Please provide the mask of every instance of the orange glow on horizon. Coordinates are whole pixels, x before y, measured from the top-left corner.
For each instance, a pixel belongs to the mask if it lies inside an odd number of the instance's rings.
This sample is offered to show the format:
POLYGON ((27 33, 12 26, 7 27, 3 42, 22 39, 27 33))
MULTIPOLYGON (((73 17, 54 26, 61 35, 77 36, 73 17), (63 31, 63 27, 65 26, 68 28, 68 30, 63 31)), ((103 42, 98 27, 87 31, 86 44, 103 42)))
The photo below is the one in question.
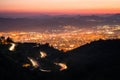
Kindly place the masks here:
POLYGON ((119 6, 120 0, 98 0, 100 1, 96 0, 3 0, 1 1, 0 2, 0 10, 1 14, 3 12, 10 13, 8 12, 15 13, 40 13, 57 14, 96 14, 113 13, 120 13, 120 4, 119 6))
POLYGON ((0 12, 3 13, 1 12, 6 13, 21 13, 25 14, 23 13, 28 14, 26 13, 33 14, 45 13, 52 14, 107 14, 108 13, 109 14, 120 13, 120 9, 81 9, 79 10, 1 10, 0 12))

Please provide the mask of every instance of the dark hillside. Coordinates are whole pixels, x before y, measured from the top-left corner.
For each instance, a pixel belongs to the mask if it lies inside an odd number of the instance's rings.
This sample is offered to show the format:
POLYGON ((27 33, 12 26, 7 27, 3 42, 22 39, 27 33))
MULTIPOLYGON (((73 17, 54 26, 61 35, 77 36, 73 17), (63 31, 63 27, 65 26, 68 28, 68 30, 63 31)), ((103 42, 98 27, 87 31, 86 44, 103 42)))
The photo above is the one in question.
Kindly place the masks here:
POLYGON ((47 80, 92 80, 113 80, 116 78, 120 79, 119 75, 120 71, 120 40, 116 40, 101 40, 92 42, 89 44, 84 45, 73 50, 69 51, 65 53, 54 48, 48 44, 40 45, 42 44, 32 43, 20 43, 8 42, 10 43, 0 40, 3 42, 0 42, 0 80, 10 80, 8 79, 17 80, 40 80, 38 79, 47 80), (67 66, 65 69, 61 70, 61 66, 57 64, 62 63, 63 63, 67 66), (14 44, 16 45, 12 51, 9 48, 14 44))

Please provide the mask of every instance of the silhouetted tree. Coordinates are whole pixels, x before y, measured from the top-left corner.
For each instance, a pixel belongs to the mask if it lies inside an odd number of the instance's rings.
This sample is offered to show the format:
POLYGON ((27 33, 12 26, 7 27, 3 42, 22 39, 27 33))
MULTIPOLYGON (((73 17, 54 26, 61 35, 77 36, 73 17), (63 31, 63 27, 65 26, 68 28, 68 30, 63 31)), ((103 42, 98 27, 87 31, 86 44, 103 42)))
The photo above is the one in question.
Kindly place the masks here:
POLYGON ((4 44, 5 42, 5 38, 6 37, 2 36, 0 38, 0 43, 4 44))
POLYGON ((0 37, 1 40, 5 40, 5 37, 3 36, 0 37))
POLYGON ((8 37, 6 40, 6 42, 10 43, 14 42, 12 38, 8 37))

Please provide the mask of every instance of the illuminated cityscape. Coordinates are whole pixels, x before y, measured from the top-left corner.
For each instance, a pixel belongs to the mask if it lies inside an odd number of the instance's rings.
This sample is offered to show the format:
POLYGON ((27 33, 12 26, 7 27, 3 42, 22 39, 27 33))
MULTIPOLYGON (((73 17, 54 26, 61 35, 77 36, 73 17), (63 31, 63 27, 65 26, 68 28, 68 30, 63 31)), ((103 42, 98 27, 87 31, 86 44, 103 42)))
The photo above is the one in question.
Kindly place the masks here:
POLYGON ((73 26, 64 26, 64 30, 58 31, 61 33, 57 33, 58 30, 52 30, 52 33, 50 32, 45 31, 44 33, 36 32, 0 32, 0 36, 10 37, 16 42, 36 42, 42 44, 48 43, 55 48, 61 50, 66 51, 71 50, 87 43, 91 43, 89 42, 101 39, 105 40, 106 39, 119 39, 120 37, 120 25, 114 25, 112 26, 106 25, 102 26, 98 26, 90 28, 77 28, 73 26))
POLYGON ((120 0, 0 0, 0 80, 58 80, 113 80, 120 80, 119 74, 120 72, 120 0))

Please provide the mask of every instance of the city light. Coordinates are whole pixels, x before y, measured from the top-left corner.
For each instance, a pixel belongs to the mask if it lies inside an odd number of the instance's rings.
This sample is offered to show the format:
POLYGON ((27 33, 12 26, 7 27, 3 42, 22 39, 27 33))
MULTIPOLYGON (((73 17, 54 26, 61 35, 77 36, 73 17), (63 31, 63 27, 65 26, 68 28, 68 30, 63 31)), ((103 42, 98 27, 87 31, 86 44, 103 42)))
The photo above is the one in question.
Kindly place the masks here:
MULTIPOLYGON (((45 33, 35 32, 7 32, 3 33, 5 32, 0 32, 0 36, 10 37, 16 42, 30 42, 44 44, 49 43, 50 46, 52 46, 57 49, 65 51, 71 50, 78 47, 95 40, 104 39, 102 40, 111 39, 119 39, 120 37, 120 25, 116 25, 112 27, 108 25, 103 25, 105 26, 97 26, 89 28, 76 28, 73 26, 65 26, 64 30, 58 31, 61 33, 58 33, 54 32, 58 30, 51 30, 53 31, 52 33, 50 32, 45 33)), ((42 58, 44 58, 48 55, 44 52, 40 52, 40 57, 42 58)), ((11 48, 8 50, 14 50, 15 44, 12 44, 11 48)))

